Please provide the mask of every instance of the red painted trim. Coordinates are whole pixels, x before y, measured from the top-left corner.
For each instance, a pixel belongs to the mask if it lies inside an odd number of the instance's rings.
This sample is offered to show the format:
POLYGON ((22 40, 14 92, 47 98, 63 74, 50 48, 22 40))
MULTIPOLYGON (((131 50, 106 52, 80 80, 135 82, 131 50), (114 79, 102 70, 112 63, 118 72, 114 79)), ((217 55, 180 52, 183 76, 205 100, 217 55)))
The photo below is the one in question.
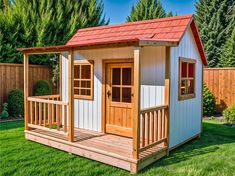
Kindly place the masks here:
POLYGON ((190 25, 193 35, 194 36, 197 47, 202 61, 205 66, 209 65, 208 64, 204 49, 202 42, 200 38, 199 32, 196 25, 195 20, 192 20, 191 24, 190 25))

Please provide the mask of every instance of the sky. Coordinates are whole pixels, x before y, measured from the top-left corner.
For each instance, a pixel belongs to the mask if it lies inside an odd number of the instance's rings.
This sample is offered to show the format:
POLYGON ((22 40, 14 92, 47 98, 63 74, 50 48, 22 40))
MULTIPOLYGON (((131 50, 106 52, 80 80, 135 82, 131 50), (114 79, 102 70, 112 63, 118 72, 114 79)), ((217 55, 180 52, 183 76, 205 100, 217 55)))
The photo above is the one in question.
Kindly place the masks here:
MULTIPOLYGON (((104 12, 107 18, 110 18, 110 24, 116 24, 123 23, 126 21, 126 17, 129 15, 131 10, 132 4, 134 4, 139 0, 103 0, 104 4, 104 12)), ((194 13, 195 8, 194 6, 195 0, 161 0, 162 3, 164 8, 166 9, 166 12, 172 11, 173 13, 178 15, 189 14, 194 13)))

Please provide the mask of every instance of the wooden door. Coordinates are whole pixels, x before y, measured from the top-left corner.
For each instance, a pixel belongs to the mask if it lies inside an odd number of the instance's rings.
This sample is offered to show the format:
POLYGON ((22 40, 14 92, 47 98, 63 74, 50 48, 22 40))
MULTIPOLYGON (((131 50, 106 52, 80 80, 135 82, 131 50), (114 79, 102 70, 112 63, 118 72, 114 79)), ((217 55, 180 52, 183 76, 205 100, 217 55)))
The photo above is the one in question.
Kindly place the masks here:
POLYGON ((119 135, 123 136, 132 137, 132 128, 133 114, 132 116, 133 110, 132 112, 133 104, 133 63, 118 63, 116 64, 108 64, 106 68, 106 133, 110 133, 119 135))

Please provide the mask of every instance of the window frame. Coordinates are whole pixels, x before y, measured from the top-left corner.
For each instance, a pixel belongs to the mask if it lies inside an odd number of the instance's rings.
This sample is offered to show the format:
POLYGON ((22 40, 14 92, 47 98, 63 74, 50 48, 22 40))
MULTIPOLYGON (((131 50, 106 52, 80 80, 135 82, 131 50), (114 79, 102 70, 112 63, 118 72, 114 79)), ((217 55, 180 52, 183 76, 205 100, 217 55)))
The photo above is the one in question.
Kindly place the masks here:
MULTIPOLYGON (((196 97, 196 61, 197 60, 188 58, 180 57, 179 58, 179 67, 178 84, 178 100, 180 101, 185 100, 192 99, 196 97), (194 83, 193 87, 194 93, 188 93, 184 95, 181 94, 181 89, 182 73, 181 75, 182 71, 182 62, 186 62, 187 64, 187 77, 183 79, 185 80, 186 78, 186 84, 188 84, 189 77, 188 76, 188 64, 194 64, 194 83)), ((187 89, 186 91, 188 91, 187 89)))
MULTIPOLYGON (((78 65, 90 65, 90 73, 91 77, 90 80, 91 84, 90 89, 91 94, 89 95, 80 95, 73 93, 74 95, 74 99, 89 100, 93 100, 94 96, 94 60, 74 60, 74 67, 78 65)), ((80 76, 81 77, 77 79, 80 79, 76 81, 83 81, 82 80, 81 75, 80 76)), ((75 82, 76 80, 75 76, 73 82, 74 81, 75 82)), ((75 89, 75 87, 73 84, 73 89, 75 89)), ((80 74, 81 74, 81 72, 80 70, 80 74)), ((81 67, 79 68, 81 69, 81 67)), ((73 74, 75 75, 75 73, 73 74)), ((79 90, 81 90, 80 88, 79 90)))

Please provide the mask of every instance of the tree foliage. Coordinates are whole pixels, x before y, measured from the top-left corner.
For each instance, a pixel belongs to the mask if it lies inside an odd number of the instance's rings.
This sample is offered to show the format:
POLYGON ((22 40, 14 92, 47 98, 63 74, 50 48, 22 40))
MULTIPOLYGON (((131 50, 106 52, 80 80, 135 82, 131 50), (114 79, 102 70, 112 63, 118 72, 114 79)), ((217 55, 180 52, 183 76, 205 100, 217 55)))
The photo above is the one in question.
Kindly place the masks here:
POLYGON ((137 21, 153 19, 166 17, 169 16, 173 16, 172 13, 173 12, 166 13, 165 9, 164 9, 160 0, 139 0, 136 5, 135 7, 133 4, 132 8, 131 13, 127 18, 127 20, 128 22, 133 21, 137 21))
POLYGON ((235 67, 235 27, 234 27, 231 37, 229 38, 225 44, 222 49, 220 64, 220 66, 225 67, 235 67))
POLYGON ((229 37, 230 37, 235 24, 234 21, 234 16, 232 15, 234 6, 234 4, 233 0, 200 0, 195 4, 196 8, 196 18, 199 28, 200 33, 207 57, 208 61, 210 67, 214 67, 218 66, 220 59, 222 51, 223 46, 226 42, 229 37))
MULTIPOLYGON (((104 25, 108 24, 108 22, 103 14, 103 5, 102 1, 92 0, 19 0, 15 0, 10 8, 1 8, 0 13, 0 62, 22 62, 22 58, 21 53, 17 52, 15 48, 22 47, 30 47, 52 45, 59 45, 64 44, 73 36, 76 31, 80 28, 104 25)), ((47 64, 48 60, 40 58, 33 61, 39 64, 47 64)), ((7 0, 0 0, 5 1, 7 0)))

